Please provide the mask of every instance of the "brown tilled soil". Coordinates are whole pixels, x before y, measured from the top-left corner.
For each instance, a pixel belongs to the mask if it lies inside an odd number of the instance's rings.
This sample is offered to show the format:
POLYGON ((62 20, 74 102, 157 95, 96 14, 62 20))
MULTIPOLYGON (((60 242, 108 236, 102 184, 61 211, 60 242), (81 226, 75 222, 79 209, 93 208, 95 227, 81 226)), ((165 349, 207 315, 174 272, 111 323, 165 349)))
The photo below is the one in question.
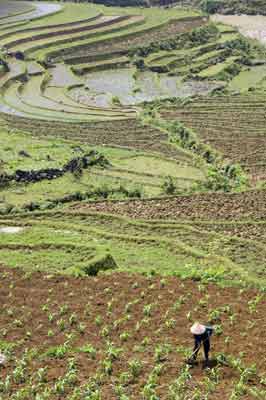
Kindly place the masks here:
MULTIPOLYGON (((16 365, 15 356, 20 358, 25 349, 37 349, 37 354, 27 363, 26 376, 36 383, 36 371, 42 367, 47 367, 47 381, 39 389, 53 386, 56 380, 66 372, 67 364, 70 357, 74 357, 78 370, 78 382, 73 386, 78 386, 87 383, 89 379, 101 370, 101 362, 105 356, 106 342, 109 341, 124 350, 114 362, 112 374, 103 376, 100 385, 103 400, 117 399, 114 393, 114 387, 121 373, 129 370, 128 361, 134 359, 142 360, 143 366, 142 374, 134 380, 130 379, 124 389, 131 399, 142 399, 141 390, 155 364, 155 346, 162 344, 171 344, 171 351, 160 363, 163 367, 161 374, 158 378, 158 394, 160 399, 167 399, 168 387, 177 377, 184 362, 184 355, 176 351, 181 345, 191 349, 193 340, 189 331, 190 326, 195 319, 207 321, 210 312, 220 310, 220 314, 216 323, 222 326, 223 334, 212 336, 211 367, 215 365, 215 353, 220 352, 238 358, 242 352, 243 365, 249 366, 255 362, 259 375, 266 373, 265 345, 266 341, 266 320, 265 297, 260 299, 255 310, 251 310, 250 305, 258 294, 254 291, 244 291, 237 288, 220 288, 214 285, 203 286, 191 281, 181 281, 176 278, 168 278, 163 281, 158 277, 149 278, 139 275, 131 275, 120 273, 92 278, 75 278, 59 276, 51 276, 39 273, 25 275, 19 270, 0 267, 1 282, 0 293, 1 308, 0 313, 0 345, 4 342, 16 343, 13 356, 9 357, 5 368, 0 368, 0 375, 2 379, 12 372, 16 365), (70 340, 68 353, 60 359, 45 355, 46 351, 53 346, 57 346, 66 342, 68 333, 75 333, 74 339, 70 340), (86 344, 92 344, 96 350, 96 359, 76 350, 86 344), (57 323, 60 319, 65 321, 65 329, 61 332, 57 323), (144 315, 144 307, 152 303, 150 315, 144 315), (82 334, 78 329, 79 322, 87 326, 82 334), (69 319, 74 312, 77 320, 71 326, 69 319), (121 340, 120 335, 126 331, 129 335, 126 341, 121 340), (48 322, 48 316, 53 314, 54 318, 53 322, 48 322), (140 346, 145 337, 147 342, 145 346, 140 346), (49 329, 53 331, 54 336, 48 336, 49 329), (97 317, 101 324, 95 323, 97 317)), ((226 365, 219 370, 220 380, 216 389, 210 396, 210 400, 229 399, 233 385, 239 380, 239 374, 232 366, 226 365)), ((193 378, 187 385, 192 389, 202 383, 208 372, 202 369, 202 354, 200 354, 199 363, 190 370, 193 378)), ((27 383, 15 383, 11 376, 11 392, 2 399, 10 398, 14 391, 24 387, 27 383)), ((249 383, 249 387, 264 388, 259 383, 259 377, 255 375, 249 383)), ((70 388, 63 394, 50 395, 51 399, 69 399, 70 388)), ((241 398, 248 400, 252 398, 247 394, 241 398)))
POLYGON ((249 173, 254 182, 261 180, 266 180, 266 164, 265 159, 266 145, 265 134, 266 136, 265 117, 265 96, 248 95, 250 96, 221 97, 211 99, 207 98, 196 101, 189 104, 184 107, 178 106, 168 109, 162 110, 162 116, 167 119, 173 120, 177 119, 195 131, 202 140, 221 152, 228 159, 235 163, 241 164, 247 173, 249 173))
POLYGON ((189 196, 180 196, 169 198, 145 200, 111 201, 88 203, 74 205, 70 208, 92 211, 96 211, 124 215, 134 218, 149 219, 168 219, 185 218, 206 220, 213 219, 229 220, 240 219, 254 219, 258 220, 266 218, 266 190, 257 191, 255 190, 241 193, 228 194, 220 193, 206 193, 189 196))

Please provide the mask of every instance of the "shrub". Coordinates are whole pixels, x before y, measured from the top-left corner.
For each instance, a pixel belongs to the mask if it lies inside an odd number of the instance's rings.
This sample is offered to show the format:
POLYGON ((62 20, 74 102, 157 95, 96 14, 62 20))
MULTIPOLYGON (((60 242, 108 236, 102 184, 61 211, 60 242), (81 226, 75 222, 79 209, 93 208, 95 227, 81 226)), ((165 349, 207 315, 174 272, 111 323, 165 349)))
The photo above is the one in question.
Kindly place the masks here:
POLYGON ((212 14, 218 12, 221 6, 221 3, 224 3, 220 0, 202 0, 201 3, 201 7, 203 10, 204 11, 210 14, 212 14))
POLYGON ((173 177, 169 176, 167 176, 162 186, 163 192, 169 195, 171 195, 175 193, 176 189, 176 185, 173 179, 173 177))
POLYGON ((66 270, 66 273, 69 274, 77 276, 85 276, 83 275, 92 276, 96 276, 101 271, 105 271, 109 269, 113 269, 117 268, 117 265, 111 254, 107 253, 106 254, 95 257, 91 262, 91 263, 86 266, 78 268, 74 267, 71 267, 66 270))

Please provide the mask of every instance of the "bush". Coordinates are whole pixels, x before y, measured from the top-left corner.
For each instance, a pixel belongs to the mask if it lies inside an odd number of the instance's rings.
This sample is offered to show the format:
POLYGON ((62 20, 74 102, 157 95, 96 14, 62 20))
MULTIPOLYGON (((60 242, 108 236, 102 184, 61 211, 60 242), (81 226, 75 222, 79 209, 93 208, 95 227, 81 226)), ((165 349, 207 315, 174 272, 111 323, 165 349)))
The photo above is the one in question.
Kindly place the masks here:
POLYGON ((170 195, 174 194, 176 190, 176 185, 173 179, 173 177, 169 176, 167 176, 162 186, 163 192, 169 195, 170 195))
POLYGON ((201 3, 201 7, 203 10, 204 11, 210 14, 212 14, 218 12, 221 6, 222 0, 202 0, 201 3))
POLYGON ((117 268, 117 265, 114 259, 110 253, 107 253, 96 257, 86 266, 78 268, 74 267, 71 267, 66 270, 66 273, 69 274, 76 276, 97 276, 100 271, 104 271, 117 268))

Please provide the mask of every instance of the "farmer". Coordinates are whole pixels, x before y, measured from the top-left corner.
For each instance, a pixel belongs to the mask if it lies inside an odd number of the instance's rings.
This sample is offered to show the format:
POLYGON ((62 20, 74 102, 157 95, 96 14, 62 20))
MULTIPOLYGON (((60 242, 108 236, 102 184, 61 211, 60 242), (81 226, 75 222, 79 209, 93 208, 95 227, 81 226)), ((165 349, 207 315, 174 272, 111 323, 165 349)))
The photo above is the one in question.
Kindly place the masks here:
POLYGON ((191 328, 190 330, 194 337, 194 347, 192 355, 189 360, 190 364, 196 361, 198 353, 202 344, 203 344, 204 349, 205 361, 205 366, 209 365, 208 364, 209 359, 210 341, 210 336, 211 336, 213 332, 213 328, 211 326, 207 326, 199 323, 200 322, 195 322, 191 328))

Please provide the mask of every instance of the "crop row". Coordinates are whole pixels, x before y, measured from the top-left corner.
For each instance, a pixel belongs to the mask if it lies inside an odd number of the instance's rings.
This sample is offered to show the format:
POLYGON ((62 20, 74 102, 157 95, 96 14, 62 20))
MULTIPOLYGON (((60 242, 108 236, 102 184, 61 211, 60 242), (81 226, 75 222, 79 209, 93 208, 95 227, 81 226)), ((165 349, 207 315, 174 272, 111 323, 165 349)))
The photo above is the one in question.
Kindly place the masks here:
MULTIPOLYGON (((51 30, 55 31, 59 30, 63 28, 74 27, 85 25, 96 21, 100 19, 103 15, 104 14, 100 13, 92 17, 76 21, 68 22, 60 24, 51 25, 43 26, 39 26, 28 28, 23 26, 21 30, 19 26, 18 27, 14 27, 10 29, 7 29, 0 33, 0 38, 1 42, 3 45, 5 44, 4 39, 8 39, 12 37, 12 36, 16 36, 18 38, 30 36, 32 32, 36 32, 43 33, 49 30, 50 32, 51 30)), ((8 41, 5 43, 8 43, 9 39, 8 41)))
POLYGON ((265 97, 261 96, 244 95, 242 96, 235 96, 230 98, 221 96, 215 97, 211 100, 195 100, 184 106, 167 107, 161 110, 163 116, 167 119, 173 120, 177 119, 196 131, 203 140, 219 150, 228 158, 235 162, 241 163, 247 171, 251 172, 253 180, 257 181, 257 177, 264 180, 266 176, 266 168, 264 159, 265 145, 265 97))
POLYGON ((66 32, 66 35, 55 32, 50 34, 44 34, 44 38, 33 40, 32 42, 25 39, 26 42, 23 46, 14 44, 13 50, 19 50, 23 51, 28 55, 40 50, 44 49, 57 47, 61 48, 62 46, 67 49, 70 45, 80 45, 84 42, 94 40, 96 38, 106 34, 112 34, 124 29, 129 29, 135 26, 142 25, 144 21, 142 16, 122 16, 115 18, 110 17, 107 21, 94 25, 96 26, 89 26, 77 28, 76 32, 70 33, 66 32))
POLYGON ((262 297, 260 292, 235 289, 220 289, 213 285, 204 285, 189 281, 181 281, 175 278, 169 279, 122 274, 79 280, 37 273, 25 276, 21 272, 2 267, 0 272, 2 283, 1 294, 4 298, 0 316, 1 350, 6 356, 7 361, 1 377, 0 394, 7 398, 33 397, 35 392, 44 399, 74 399, 89 397, 106 400, 121 397, 128 399, 139 398, 148 399, 152 397, 168 400, 173 400, 182 393, 188 398, 214 396, 217 400, 244 392, 251 398, 265 395, 265 370, 264 357, 257 358, 253 346, 263 355, 264 330, 259 337, 257 331, 265 320, 262 297), (184 360, 190 353, 192 338, 187 334, 194 319, 207 316, 217 329, 212 341, 212 369, 190 368, 184 365, 184 360), (246 346, 246 335, 250 336, 250 346, 246 346), (81 292, 84 301, 80 302, 81 292), (244 334, 239 336, 239 329, 244 334), (243 320, 243 315, 249 320, 243 320))
POLYGON ((28 34, 21 35, 16 32, 12 35, 13 37, 5 39, 2 38, 0 43, 8 49, 10 49, 19 46, 23 51, 23 46, 20 45, 30 42, 34 42, 39 41, 43 39, 53 38, 54 39, 58 36, 72 35, 72 34, 84 32, 97 29, 105 26, 111 24, 119 22, 125 20, 129 18, 128 16, 115 17, 110 17, 100 16, 96 21, 91 24, 87 22, 83 22, 74 27, 72 26, 69 28, 61 27, 63 28, 50 29, 46 32, 42 32, 43 28, 33 34, 32 33, 28 34))

